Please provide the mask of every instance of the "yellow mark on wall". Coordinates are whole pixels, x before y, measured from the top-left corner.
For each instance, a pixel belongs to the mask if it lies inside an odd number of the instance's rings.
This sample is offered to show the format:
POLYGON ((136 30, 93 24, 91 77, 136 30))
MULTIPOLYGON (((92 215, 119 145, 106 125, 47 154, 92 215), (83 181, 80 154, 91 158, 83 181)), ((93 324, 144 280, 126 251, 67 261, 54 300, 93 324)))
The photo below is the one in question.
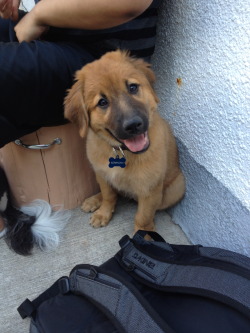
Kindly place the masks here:
POLYGON ((182 82, 183 83, 181 78, 180 77, 176 79, 176 82, 179 87, 182 86, 182 82))

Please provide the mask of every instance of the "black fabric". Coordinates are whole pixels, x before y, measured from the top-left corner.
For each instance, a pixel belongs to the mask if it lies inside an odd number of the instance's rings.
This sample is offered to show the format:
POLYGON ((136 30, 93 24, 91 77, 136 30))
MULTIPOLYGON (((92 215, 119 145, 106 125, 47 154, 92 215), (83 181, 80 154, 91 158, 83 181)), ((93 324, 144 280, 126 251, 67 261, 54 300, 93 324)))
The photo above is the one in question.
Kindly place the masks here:
POLYGON ((23 319, 27 317, 32 317, 35 313, 36 310, 43 302, 60 294, 63 295, 68 293, 70 291, 68 277, 61 277, 50 287, 41 294, 34 300, 32 302, 28 299, 25 300, 17 309, 20 315, 23 319))
POLYGON ((250 321, 242 314, 234 309, 224 304, 208 298, 196 295, 185 293, 184 288, 182 292, 158 290, 137 279, 136 280, 129 270, 125 271, 116 260, 112 258, 101 266, 104 269, 120 275, 125 279, 136 287, 154 309, 168 324, 174 331, 182 333, 220 333, 225 332, 232 333, 241 332, 247 333, 249 330, 250 321))
MULTIPOLYGON (((156 290, 147 286, 135 279, 119 265, 116 259, 112 258, 100 266, 101 269, 112 272, 112 274, 119 275, 139 291, 143 295, 145 299, 169 326, 177 333, 239 333, 249 333, 249 321, 245 316, 231 308, 221 303, 204 297, 174 292, 167 292, 156 290)), ((65 295, 58 295, 43 302, 36 314, 34 322, 37 327, 39 332, 54 333, 62 333, 77 332, 96 333, 119 332, 105 314, 96 307, 89 301, 85 297, 71 294, 65 295)))
MULTIPOLYGON (((135 244, 144 253, 150 254, 152 251, 154 257, 161 253, 160 258, 164 257, 164 253, 171 256, 176 253, 187 252, 186 258, 198 254, 200 246, 181 246, 168 244, 160 237, 151 233, 152 238, 159 241, 145 242, 142 237, 144 232, 136 234, 132 240, 126 235, 120 242, 122 249, 113 257, 99 267, 87 265, 76 265, 70 273, 72 286, 71 291, 65 295, 60 294, 60 287, 56 292, 56 296, 50 297, 50 291, 39 296, 40 301, 34 300, 36 311, 32 311, 33 323, 37 328, 34 332, 58 333, 81 332, 93 333, 122 332, 116 324, 116 319, 109 315, 106 310, 99 306, 95 306, 94 299, 90 301, 83 295, 79 295, 72 292, 81 287, 77 284, 77 276, 89 267, 90 274, 87 278, 96 280, 96 283, 103 281, 97 274, 105 274, 116 279, 128 287, 135 297, 138 293, 138 300, 157 322, 164 321, 175 333, 239 333, 248 333, 250 325, 250 314, 240 311, 230 303, 219 297, 213 297, 204 290, 198 293, 191 288, 185 287, 175 287, 159 285, 147 281, 122 264, 123 252, 125 248, 135 244), (168 246, 174 249, 174 253, 169 250, 168 246), (75 290, 74 284, 78 286, 75 290)), ((178 259, 173 265, 179 265, 178 259)), ((246 279, 246 291, 249 286, 246 279)), ((242 257, 247 264, 248 259, 242 257)), ((164 273, 167 277, 168 270, 164 273)), ((182 256, 182 262, 186 256, 182 256)), ((185 277, 182 281, 185 285, 185 277)))
POLYGON ((119 332, 134 333, 141 333, 139 332, 149 333, 153 332, 157 333, 175 333, 165 320, 158 315, 157 311, 152 307, 148 301, 134 285, 129 281, 120 274, 116 274, 114 271, 105 269, 105 265, 100 267, 89 265, 78 265, 71 275, 70 280, 72 293, 82 295, 90 300, 94 304, 102 310, 116 326, 119 330, 119 332))
POLYGON ((0 205, 2 206, 0 212, 2 212, 6 209, 8 200, 9 191, 9 187, 8 182, 4 171, 0 166, 0 205), (4 199, 3 196, 4 196, 8 197, 4 199), (1 202, 1 200, 3 200, 6 202, 1 202))
POLYGON ((69 295, 59 295, 43 303, 37 313, 35 320, 36 325, 40 332, 53 333, 84 333, 114 333, 118 332, 108 318, 95 306, 83 297, 71 294, 69 295))
POLYGON ((80 45, 68 42, 60 43, 43 41, 39 40, 28 43, 24 42, 18 43, 14 34, 13 24, 7 20, 0 19, 0 42, 0 55, 0 89, 1 93, 0 126, 1 131, 0 138, 0 147, 11 141, 36 130, 42 126, 53 126, 66 123, 63 114, 63 101, 67 90, 72 85, 75 71, 79 69, 88 62, 93 61, 94 57, 85 49, 80 45))

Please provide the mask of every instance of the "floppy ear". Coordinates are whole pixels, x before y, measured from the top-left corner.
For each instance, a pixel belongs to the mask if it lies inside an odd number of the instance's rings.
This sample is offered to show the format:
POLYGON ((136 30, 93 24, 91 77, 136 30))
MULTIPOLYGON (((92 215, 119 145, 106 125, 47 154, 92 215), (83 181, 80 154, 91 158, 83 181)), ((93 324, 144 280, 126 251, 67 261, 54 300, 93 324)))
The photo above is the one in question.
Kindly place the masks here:
POLYGON ((87 133, 89 123, 89 119, 88 114, 83 98, 83 91, 82 84, 80 80, 78 80, 72 87, 72 88, 68 90, 68 94, 65 98, 64 103, 64 114, 65 118, 74 123, 79 127, 79 132, 81 137, 85 137, 87 133))
POLYGON ((152 92, 154 96, 154 98, 157 104, 159 101, 159 100, 155 92, 154 85, 156 78, 154 73, 152 69, 151 68, 151 64, 148 63, 142 59, 131 58, 135 67, 145 75, 152 89, 152 92))
POLYGON ((156 80, 155 75, 152 69, 151 68, 151 64, 147 62, 142 59, 136 58, 131 57, 130 59, 131 59, 135 67, 139 70, 144 73, 144 74, 147 78, 152 87, 156 80))

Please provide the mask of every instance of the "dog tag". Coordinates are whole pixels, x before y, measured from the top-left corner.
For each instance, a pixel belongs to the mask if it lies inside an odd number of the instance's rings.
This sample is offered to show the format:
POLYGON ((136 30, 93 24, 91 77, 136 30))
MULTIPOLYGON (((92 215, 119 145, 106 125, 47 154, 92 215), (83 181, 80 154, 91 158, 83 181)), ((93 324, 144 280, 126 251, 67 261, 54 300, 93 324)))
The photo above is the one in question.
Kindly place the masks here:
POLYGON ((123 157, 119 158, 121 157, 117 154, 117 151, 114 147, 113 150, 115 152, 116 156, 114 159, 114 157, 110 157, 109 160, 109 168, 118 167, 125 168, 126 164, 126 160, 123 150, 119 147, 120 152, 121 152, 123 157))
POLYGON ((109 168, 112 168, 117 166, 123 168, 126 166, 126 159, 122 157, 121 159, 117 154, 116 158, 111 157, 110 159, 109 157, 109 168))

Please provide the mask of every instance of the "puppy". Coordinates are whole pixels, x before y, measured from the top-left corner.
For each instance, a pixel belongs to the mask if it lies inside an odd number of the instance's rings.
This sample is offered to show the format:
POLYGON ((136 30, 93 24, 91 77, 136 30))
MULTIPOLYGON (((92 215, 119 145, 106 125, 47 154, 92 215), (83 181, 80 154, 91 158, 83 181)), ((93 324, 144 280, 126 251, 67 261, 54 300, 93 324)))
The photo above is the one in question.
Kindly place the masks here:
POLYGON ((155 76, 149 65, 141 59, 131 58, 127 52, 119 50, 107 53, 98 60, 86 65, 76 73, 76 80, 65 99, 65 118, 78 125, 81 138, 86 136, 87 155, 94 169, 101 192, 85 200, 81 208, 86 212, 94 212, 91 217, 90 224, 94 227, 106 226, 109 222, 114 211, 117 199, 117 193, 121 193, 138 201, 138 208, 135 218, 135 230, 154 230, 154 217, 156 210, 165 209, 175 204, 183 197, 185 190, 185 182, 184 177, 179 167, 177 147, 169 125, 157 112, 158 99, 153 87, 155 76))

